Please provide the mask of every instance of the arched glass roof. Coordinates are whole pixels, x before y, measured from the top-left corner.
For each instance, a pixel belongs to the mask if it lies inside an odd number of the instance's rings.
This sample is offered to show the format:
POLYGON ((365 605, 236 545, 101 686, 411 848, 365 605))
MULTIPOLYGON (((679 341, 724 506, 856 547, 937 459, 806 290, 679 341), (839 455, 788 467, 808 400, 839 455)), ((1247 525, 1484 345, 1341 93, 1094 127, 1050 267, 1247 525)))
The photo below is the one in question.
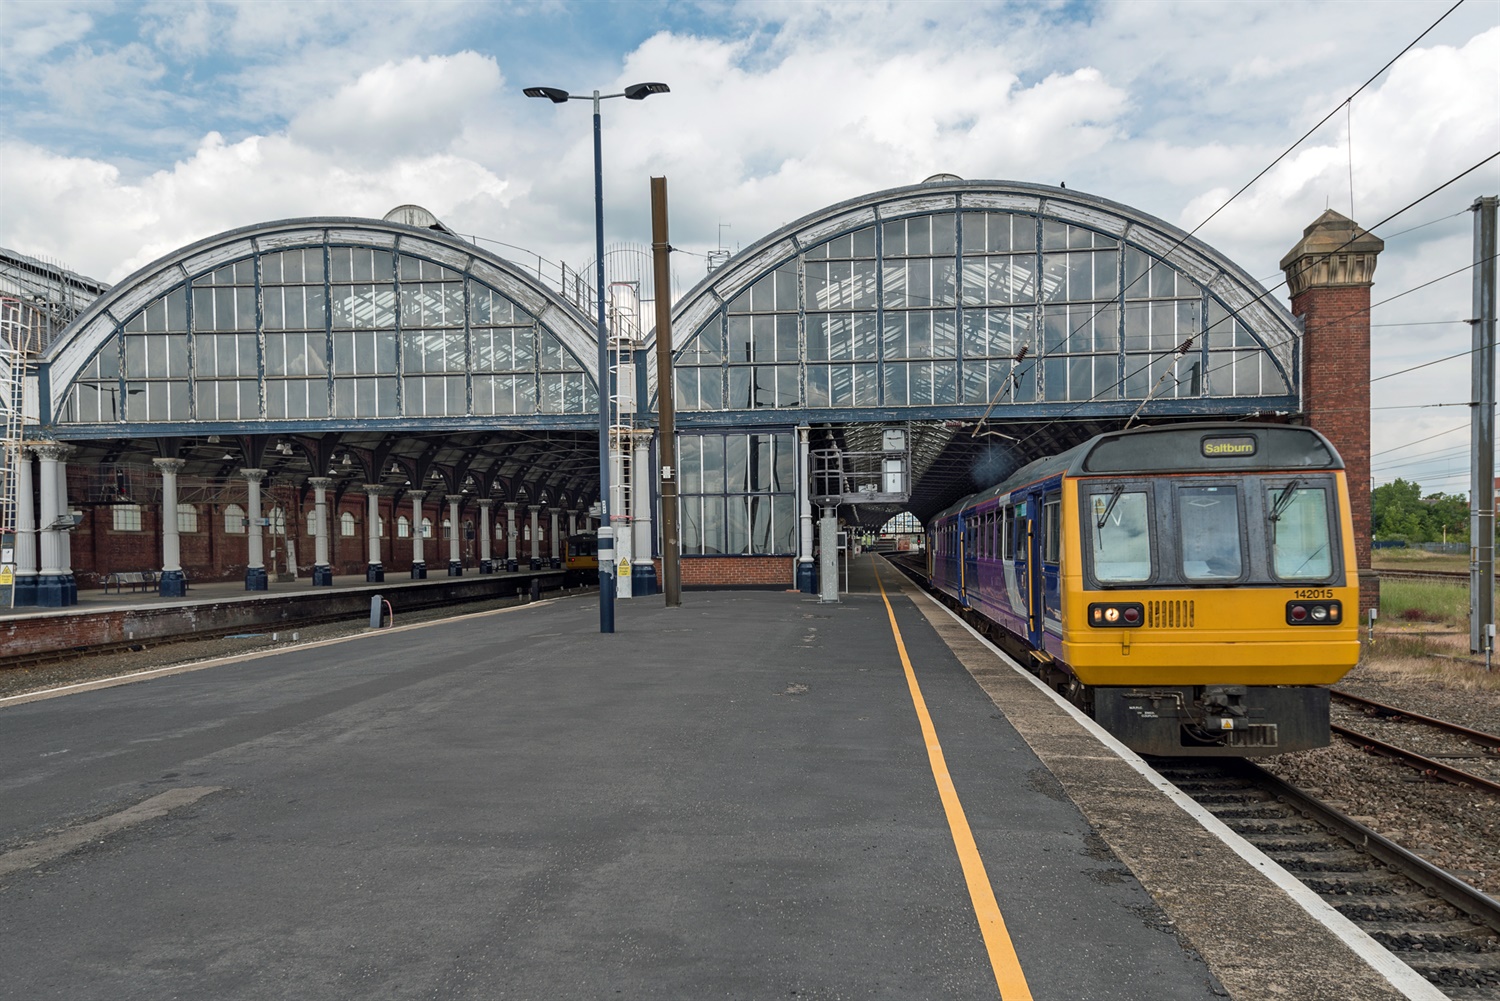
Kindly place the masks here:
POLYGON ((812 214, 761 240, 697 286, 674 310, 675 401, 684 424, 857 421, 898 414, 901 419, 975 418, 990 410, 995 420, 1127 417, 1148 400, 1147 415, 1232 414, 1297 409, 1300 378, 1295 320, 1256 281, 1222 255, 1165 222, 1120 204, 1066 189, 999 181, 937 180, 865 196, 812 214))
POLYGON ((154 433, 435 429, 464 430, 503 426, 588 429, 597 421, 593 326, 567 302, 508 262, 440 231, 360 219, 301 219, 265 224, 220 234, 152 263, 97 300, 47 351, 43 418, 61 438, 116 434, 121 424, 152 425, 154 433))

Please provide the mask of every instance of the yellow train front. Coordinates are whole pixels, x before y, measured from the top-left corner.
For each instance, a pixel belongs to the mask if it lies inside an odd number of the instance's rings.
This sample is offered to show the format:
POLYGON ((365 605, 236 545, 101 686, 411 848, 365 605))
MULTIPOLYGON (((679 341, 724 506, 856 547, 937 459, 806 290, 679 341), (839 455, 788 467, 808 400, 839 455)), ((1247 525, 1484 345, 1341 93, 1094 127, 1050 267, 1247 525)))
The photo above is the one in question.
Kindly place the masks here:
POLYGON ((598 583, 598 561, 597 534, 593 532, 584 532, 567 537, 565 547, 564 566, 568 583, 598 583))
POLYGON ((1343 462, 1326 439, 1312 429, 1278 425, 1215 424, 1154 428, 1103 435, 1060 455, 1036 461, 993 489, 966 499, 934 519, 932 582, 1007 634, 1046 679, 1090 712, 1104 727, 1138 752, 1160 755, 1261 755, 1321 746, 1328 742, 1328 688, 1355 665, 1359 655, 1357 571, 1343 462))

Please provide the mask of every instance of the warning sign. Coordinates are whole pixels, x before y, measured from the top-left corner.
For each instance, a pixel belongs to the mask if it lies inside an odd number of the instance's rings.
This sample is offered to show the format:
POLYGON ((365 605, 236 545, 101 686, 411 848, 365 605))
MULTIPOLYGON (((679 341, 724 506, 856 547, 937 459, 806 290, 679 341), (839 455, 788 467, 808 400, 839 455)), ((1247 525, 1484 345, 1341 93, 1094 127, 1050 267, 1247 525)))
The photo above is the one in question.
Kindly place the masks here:
POLYGON ((627 578, 631 575, 631 564, 628 558, 622 557, 618 563, 618 575, 627 578))
POLYGON ((14 572, 12 566, 0 566, 0 586, 9 586, 13 584, 14 580, 14 572))

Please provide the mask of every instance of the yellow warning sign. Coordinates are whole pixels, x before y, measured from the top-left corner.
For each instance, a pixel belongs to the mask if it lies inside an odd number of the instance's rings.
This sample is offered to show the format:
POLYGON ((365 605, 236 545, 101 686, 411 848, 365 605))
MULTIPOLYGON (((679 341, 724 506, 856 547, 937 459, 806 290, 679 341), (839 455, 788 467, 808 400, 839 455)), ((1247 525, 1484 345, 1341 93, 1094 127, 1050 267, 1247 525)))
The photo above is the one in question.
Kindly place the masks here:
POLYGON ((8 586, 13 585, 14 574, 12 566, 4 566, 0 568, 0 586, 8 586))
POLYGON ((619 560, 618 567, 618 575, 622 577, 629 577, 631 573, 631 564, 628 558, 623 557, 619 560))

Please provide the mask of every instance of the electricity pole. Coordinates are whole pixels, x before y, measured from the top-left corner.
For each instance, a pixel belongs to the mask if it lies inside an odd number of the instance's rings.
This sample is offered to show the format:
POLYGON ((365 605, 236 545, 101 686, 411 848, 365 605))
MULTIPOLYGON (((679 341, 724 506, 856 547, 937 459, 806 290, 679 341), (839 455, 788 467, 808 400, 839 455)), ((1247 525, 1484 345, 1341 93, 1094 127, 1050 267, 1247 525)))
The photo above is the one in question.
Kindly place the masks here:
POLYGON ((1471 653, 1492 649, 1494 625, 1495 488, 1494 467, 1496 400, 1496 252, 1497 196, 1484 196, 1474 201, 1474 267, 1472 337, 1473 341, 1471 443, 1471 586, 1470 591, 1471 653))

